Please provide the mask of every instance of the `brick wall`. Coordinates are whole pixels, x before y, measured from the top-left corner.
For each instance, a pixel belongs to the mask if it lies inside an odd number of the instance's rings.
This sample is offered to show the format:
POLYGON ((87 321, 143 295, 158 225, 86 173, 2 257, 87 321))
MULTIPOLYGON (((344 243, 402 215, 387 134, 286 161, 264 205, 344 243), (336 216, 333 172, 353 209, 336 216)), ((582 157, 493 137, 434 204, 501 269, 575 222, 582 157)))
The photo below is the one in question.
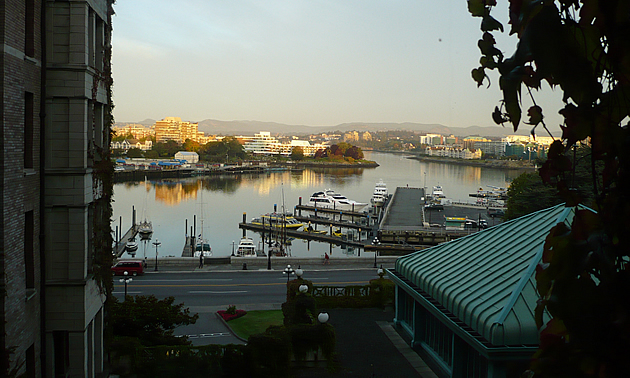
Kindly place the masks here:
MULTIPOLYGON (((41 18, 41 1, 5 0, 0 8, 1 21, 0 36, 3 47, 0 65, 2 94, 0 111, 3 119, 0 154, 1 172, 0 199, 0 224, 3 258, 0 262, 0 278, 7 294, 0 299, 4 318, 7 322, 3 329, 6 334, 5 347, 17 347, 11 361, 15 363, 25 360, 26 350, 33 344, 35 349, 35 366, 29 367, 39 373, 41 344, 40 329, 41 308, 40 297, 42 287, 39 252, 40 214, 40 124, 39 111, 41 103, 41 37, 39 25, 41 18), (24 250, 25 230, 25 214, 28 210, 33 212, 34 223, 32 239, 34 287, 27 291, 24 250), (24 169, 24 157, 25 91, 33 94, 32 130, 33 162, 32 168, 24 169), (25 55, 25 26, 26 4, 31 5, 33 21, 32 35, 35 48, 30 57, 25 55)), ((26 371, 26 365, 21 371, 26 371)))

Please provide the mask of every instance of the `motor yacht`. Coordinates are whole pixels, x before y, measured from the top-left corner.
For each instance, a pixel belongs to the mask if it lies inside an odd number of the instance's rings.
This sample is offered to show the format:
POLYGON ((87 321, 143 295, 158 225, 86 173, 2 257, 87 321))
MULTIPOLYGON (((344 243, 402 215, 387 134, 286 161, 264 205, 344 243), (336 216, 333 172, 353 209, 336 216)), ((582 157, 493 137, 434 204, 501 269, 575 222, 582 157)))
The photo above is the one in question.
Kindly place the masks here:
POLYGON ((240 241, 237 248, 236 255, 239 257, 257 257, 256 248, 252 238, 243 237, 240 241))
POLYGON ((348 198, 340 194, 336 193, 331 189, 326 189, 325 191, 313 193, 309 200, 309 205, 315 207, 345 211, 350 211, 359 212, 365 209, 368 205, 367 203, 363 203, 348 199, 348 198))
POLYGON ((375 187, 371 201, 374 206, 382 206, 386 200, 388 195, 388 191, 387 186, 383 181, 382 179, 377 183, 376 183, 375 187))

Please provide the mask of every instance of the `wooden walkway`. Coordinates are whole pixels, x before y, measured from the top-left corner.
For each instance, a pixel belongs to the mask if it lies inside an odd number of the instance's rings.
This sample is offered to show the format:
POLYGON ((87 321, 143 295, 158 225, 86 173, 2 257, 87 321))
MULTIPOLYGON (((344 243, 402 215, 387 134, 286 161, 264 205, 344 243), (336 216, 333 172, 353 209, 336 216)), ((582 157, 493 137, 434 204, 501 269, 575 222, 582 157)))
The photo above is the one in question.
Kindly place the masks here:
POLYGON ((344 211, 337 209, 329 209, 317 207, 302 205, 296 205, 295 209, 298 213, 295 215, 301 216, 301 211, 307 211, 314 212, 316 216, 318 213, 338 215, 342 218, 350 219, 355 218, 364 218, 368 216, 368 214, 364 212, 344 211))
MULTIPOLYGON (((355 247, 363 247, 366 242, 351 240, 346 240, 341 237, 334 236, 313 232, 299 231, 286 229, 286 236, 293 237, 301 239, 318 241, 341 245, 347 245, 355 247)), ((256 232, 275 233, 279 232, 278 228, 271 229, 268 227, 264 227, 261 225, 257 225, 250 223, 239 223, 239 228, 256 232)), ((321 228, 322 231, 328 231, 328 228, 321 228)))

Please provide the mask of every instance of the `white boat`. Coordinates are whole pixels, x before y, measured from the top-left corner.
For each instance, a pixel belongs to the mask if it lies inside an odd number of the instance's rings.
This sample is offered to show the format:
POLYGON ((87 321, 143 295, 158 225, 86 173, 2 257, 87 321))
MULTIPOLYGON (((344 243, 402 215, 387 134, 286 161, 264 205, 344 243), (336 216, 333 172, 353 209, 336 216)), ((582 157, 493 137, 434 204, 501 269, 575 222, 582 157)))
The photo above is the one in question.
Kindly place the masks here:
POLYGON ((382 206, 387 198, 388 194, 388 192, 387 185, 383 182, 382 178, 378 183, 376 183, 375 187, 371 201, 374 206, 382 206))
POLYGON ((138 247, 138 243, 135 241, 136 240, 132 238, 128 240, 125 246, 125 251, 133 255, 137 251, 138 247))
POLYGON ((445 196, 441 185, 438 184, 438 185, 433 186, 432 198, 436 199, 439 198, 445 198, 445 196))
POLYGON ((146 220, 141 221, 138 227, 138 232, 143 239, 150 237, 153 232, 152 227, 152 222, 149 221, 145 219, 146 220))
POLYGON ((313 193, 309 200, 309 205, 314 207, 347 211, 359 212, 365 209, 368 205, 367 203, 363 203, 348 199, 348 198, 340 194, 336 193, 331 189, 326 189, 325 191, 313 193))
POLYGON ((240 241, 237 248, 236 255, 239 257, 256 257, 257 255, 256 251, 256 247, 252 239, 250 238, 245 237, 240 239, 240 241))
POLYGON ((348 199, 348 198, 340 194, 336 193, 332 189, 327 189, 325 192, 332 200, 336 206, 334 208, 339 210, 359 212, 366 208, 368 205, 368 203, 364 203, 348 199))

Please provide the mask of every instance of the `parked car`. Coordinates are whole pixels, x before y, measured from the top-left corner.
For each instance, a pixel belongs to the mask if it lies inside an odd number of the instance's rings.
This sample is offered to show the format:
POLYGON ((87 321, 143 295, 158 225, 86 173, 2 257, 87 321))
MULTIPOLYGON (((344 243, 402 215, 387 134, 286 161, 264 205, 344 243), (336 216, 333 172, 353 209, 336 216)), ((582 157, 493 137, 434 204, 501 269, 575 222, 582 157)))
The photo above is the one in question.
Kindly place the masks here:
POLYGON ((488 216, 493 217, 503 217, 505 214, 504 210, 500 209, 491 209, 493 208, 487 210, 489 211, 487 212, 488 216))
POLYGON ((130 275, 135 276, 144 274, 144 267, 142 261, 119 261, 111 268, 114 275, 124 275, 124 272, 126 272, 130 275))

